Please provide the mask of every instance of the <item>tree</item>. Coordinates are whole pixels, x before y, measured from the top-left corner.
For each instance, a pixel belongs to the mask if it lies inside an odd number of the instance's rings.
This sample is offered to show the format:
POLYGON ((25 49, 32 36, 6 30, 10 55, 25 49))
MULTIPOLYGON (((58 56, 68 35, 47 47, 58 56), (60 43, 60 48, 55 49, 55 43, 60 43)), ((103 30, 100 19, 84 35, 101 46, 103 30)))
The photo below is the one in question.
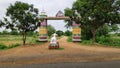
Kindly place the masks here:
POLYGON ((56 31, 56 33, 59 37, 65 34, 64 33, 64 32, 60 30, 56 31))
MULTIPOLYGON (((112 24, 116 23, 120 23, 119 19, 120 20, 119 12, 118 12, 120 9, 120 0, 77 0, 76 3, 75 1, 71 10, 74 11, 76 10, 81 16, 81 19, 80 19, 75 15, 74 14, 72 18, 78 23, 81 23, 81 27, 84 28, 87 26, 89 26, 90 30, 92 34, 92 42, 94 45, 95 39, 95 37, 97 29, 102 26, 106 23, 112 23, 112 24)), ((70 15, 70 17, 72 13, 73 14, 72 12, 70 15)), ((66 13, 67 15, 67 12, 66 13)))
POLYGON ((4 26, 5 24, 1 19, 0 22, 0 28, 4 26))
POLYGON ((10 34, 13 35, 18 35, 18 31, 15 29, 11 31, 10 34))
POLYGON ((3 30, 2 33, 4 35, 8 35, 10 33, 6 30, 3 30))
POLYGON ((48 36, 50 36, 54 33, 55 33, 56 30, 55 29, 52 25, 49 25, 47 26, 48 30, 48 36))
POLYGON ((111 30, 115 32, 118 30, 119 30, 119 28, 117 24, 111 25, 112 29, 111 30))
POLYGON ((64 34, 66 35, 64 36, 71 36, 72 34, 72 32, 68 30, 66 30, 64 34))
POLYGON ((111 30, 109 25, 108 24, 104 24, 104 25, 98 28, 96 32, 96 36, 105 36, 106 37, 109 33, 111 30))
POLYGON ((7 20, 9 19, 4 17, 5 25, 6 23, 6 28, 10 28, 12 30, 16 29, 17 31, 22 32, 23 38, 23 45, 25 45, 26 41, 27 32, 32 31, 33 31, 38 28, 36 27, 41 23, 37 23, 39 22, 38 16, 37 18, 38 13, 38 9, 37 8, 33 8, 35 7, 31 4, 30 6, 28 3, 25 3, 17 1, 16 0, 15 4, 10 4, 10 5, 7 9, 6 16, 10 18, 10 20, 7 20))

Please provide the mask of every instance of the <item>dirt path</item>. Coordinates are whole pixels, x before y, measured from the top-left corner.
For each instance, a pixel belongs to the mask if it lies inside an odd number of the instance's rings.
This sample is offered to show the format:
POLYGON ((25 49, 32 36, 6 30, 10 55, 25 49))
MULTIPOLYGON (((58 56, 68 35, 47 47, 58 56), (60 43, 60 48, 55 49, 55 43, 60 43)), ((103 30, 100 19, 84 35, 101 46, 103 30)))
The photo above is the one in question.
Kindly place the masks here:
POLYGON ((26 46, 22 46, 15 48, 7 50, 0 51, 0 64, 7 64, 5 63, 10 64, 24 64, 29 63, 27 64, 40 63, 48 63, 65 62, 86 62, 101 61, 118 60, 120 60, 120 49, 118 48, 105 47, 99 46, 83 46, 78 43, 69 42, 65 41, 67 40, 67 37, 64 37, 59 40, 60 46, 60 48, 63 48, 63 50, 49 50, 48 48, 49 42, 42 45, 26 46))

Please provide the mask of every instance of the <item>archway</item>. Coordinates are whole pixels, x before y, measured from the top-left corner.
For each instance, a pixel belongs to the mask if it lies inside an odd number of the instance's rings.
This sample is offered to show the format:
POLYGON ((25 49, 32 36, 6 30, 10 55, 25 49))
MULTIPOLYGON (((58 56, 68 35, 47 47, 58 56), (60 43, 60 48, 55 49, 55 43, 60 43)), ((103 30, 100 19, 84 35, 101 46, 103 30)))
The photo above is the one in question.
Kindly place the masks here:
MULTIPOLYGON (((65 15, 60 11, 57 13, 55 17, 49 17, 45 14, 44 10, 42 13, 41 11, 40 19, 44 19, 43 20, 40 25, 39 30, 39 39, 37 40, 42 41, 48 41, 48 32, 47 27, 48 23, 47 25, 47 20, 69 20, 71 19, 67 16, 63 16, 65 15)), ((72 21, 72 41, 81 41, 81 31, 80 24, 76 24, 76 23, 73 19, 72 21)))

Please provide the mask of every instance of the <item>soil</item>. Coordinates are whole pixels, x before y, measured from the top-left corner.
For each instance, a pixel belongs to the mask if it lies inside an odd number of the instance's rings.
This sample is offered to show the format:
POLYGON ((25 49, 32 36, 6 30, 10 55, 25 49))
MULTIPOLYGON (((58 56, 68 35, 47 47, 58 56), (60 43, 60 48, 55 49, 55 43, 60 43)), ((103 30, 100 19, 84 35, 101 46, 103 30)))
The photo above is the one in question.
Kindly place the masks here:
POLYGON ((38 45, 32 45, 22 46, 7 50, 1 50, 0 53, 0 65, 13 64, 34 64, 38 63, 42 64, 49 63, 55 63, 72 62, 88 62, 103 61, 120 60, 120 49, 118 48, 109 47, 97 46, 98 45, 92 46, 93 45, 89 46, 82 45, 79 43, 71 42, 67 42, 67 37, 62 37, 59 41, 60 49, 48 49, 49 43, 50 42, 45 43, 41 45, 42 44, 38 45))

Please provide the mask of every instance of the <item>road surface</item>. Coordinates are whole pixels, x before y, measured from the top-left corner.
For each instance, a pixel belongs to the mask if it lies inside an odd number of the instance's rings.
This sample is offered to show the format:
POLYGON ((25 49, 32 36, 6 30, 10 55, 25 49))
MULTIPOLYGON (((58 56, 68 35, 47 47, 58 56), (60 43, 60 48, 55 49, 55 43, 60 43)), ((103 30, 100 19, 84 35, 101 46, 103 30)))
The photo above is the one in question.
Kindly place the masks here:
POLYGON ((110 61, 108 62, 86 62, 82 63, 84 62, 78 63, 58 63, 54 64, 56 63, 52 64, 38 64, 24 65, 18 65, 14 66, 16 65, 12 66, 0 66, 0 68, 120 68, 120 61, 110 61))

